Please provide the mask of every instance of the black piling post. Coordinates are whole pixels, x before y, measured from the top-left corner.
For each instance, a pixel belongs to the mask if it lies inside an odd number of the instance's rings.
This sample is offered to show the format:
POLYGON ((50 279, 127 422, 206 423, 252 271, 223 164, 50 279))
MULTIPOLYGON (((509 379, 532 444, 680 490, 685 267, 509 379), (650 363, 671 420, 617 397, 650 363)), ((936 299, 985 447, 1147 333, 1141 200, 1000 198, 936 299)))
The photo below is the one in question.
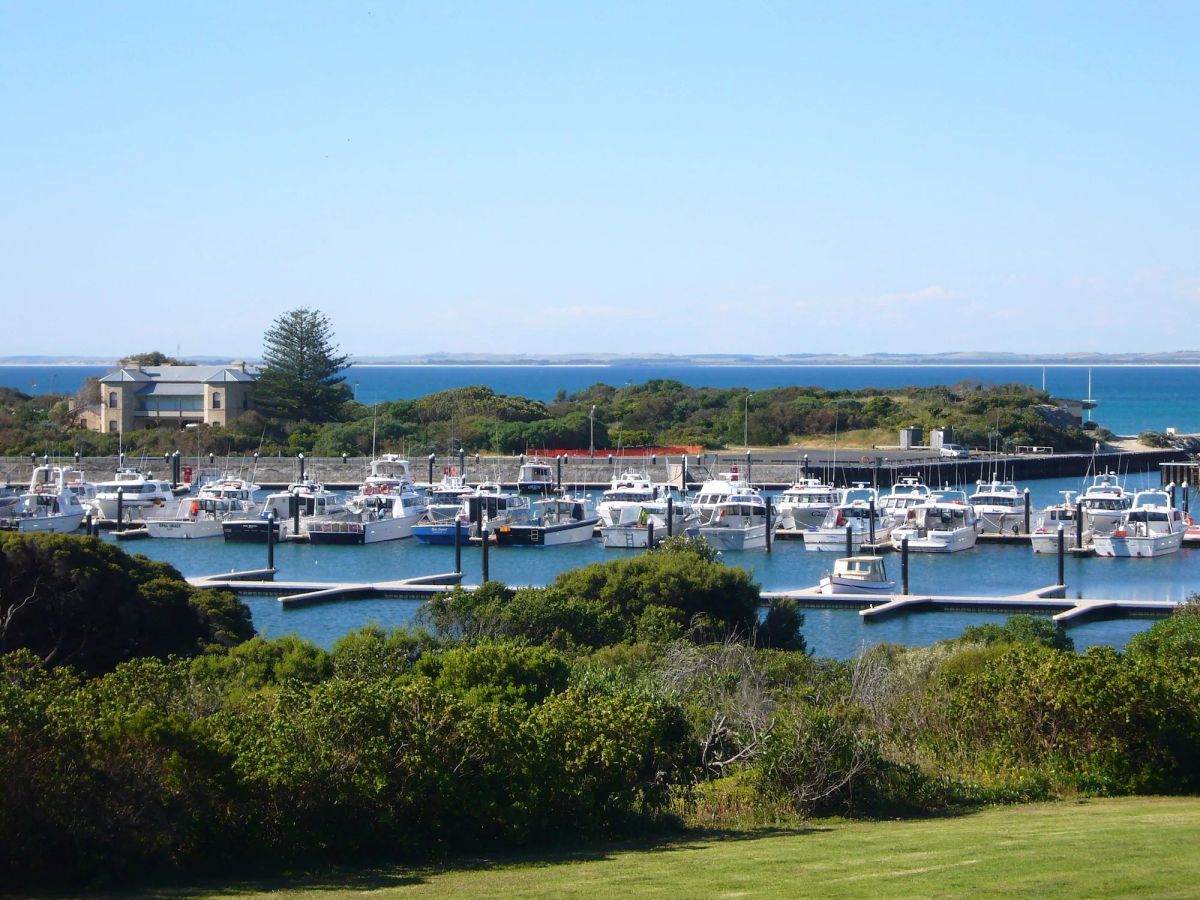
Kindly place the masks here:
POLYGON ((906 535, 901 542, 901 566, 902 588, 902 594, 906 596, 909 592, 909 539, 906 535))
POLYGON ((752 461, 751 454, 751 450, 746 450, 746 481, 748 485, 752 485, 752 480, 751 465, 752 461))
POLYGON ((305 458, 303 453, 298 453, 299 469, 299 481, 303 482, 305 478, 305 458))
POLYGON ((462 551, 462 521, 456 517, 454 523, 455 572, 457 574, 461 574, 462 570, 462 563, 461 559, 462 551))
POLYGON ((1076 535, 1076 550, 1082 550, 1083 546, 1083 521, 1085 514, 1085 510, 1082 505, 1077 503, 1075 511, 1076 535))
POLYGON ((1031 533, 1031 495, 1029 489, 1025 488, 1023 492, 1024 510, 1024 533, 1027 535, 1031 533))
POLYGON ((556 457, 557 467, 556 489, 560 492, 562 491, 562 473, 563 457, 561 454, 556 457))
POLYGON ((876 540, 875 520, 876 512, 875 500, 873 496, 869 502, 869 513, 870 517, 869 524, 869 540, 872 547, 874 547, 876 540))
POLYGON ((673 497, 668 496, 667 501, 667 533, 668 537, 673 537, 673 497))
POLYGON ((460 462, 458 475, 465 477, 465 449, 460 448, 459 453, 459 460, 460 462))
POLYGON ((433 471, 435 460, 435 454, 431 453, 428 457, 428 474, 427 483, 433 485, 433 471))
POLYGON ((276 529, 276 512, 272 508, 267 520, 267 566, 268 570, 274 571, 275 567, 274 560, 276 529))
POLYGON ((1182 491, 1183 511, 1185 518, 1189 516, 1189 486, 1186 480, 1182 484, 1182 491))
POLYGON ((681 456, 681 480, 680 487, 681 493, 687 491, 688 471, 687 455, 686 453, 681 456))
POLYGON ((846 556, 853 556, 853 545, 852 526, 848 523, 845 529, 845 548, 846 556))
POLYGON ((91 511, 88 511, 85 517, 85 534, 90 537, 93 536, 93 516, 91 511))
POLYGON ((1173 510, 1176 506, 1176 486, 1174 482, 1168 484, 1168 490, 1170 501, 1170 505, 1173 510))
POLYGON ((116 524, 117 530, 121 530, 123 527, 124 501, 123 497, 124 493, 124 489, 122 487, 118 487, 117 492, 117 519, 116 524))
POLYGON ((1065 535, 1063 526, 1060 522, 1057 531, 1057 584, 1061 585, 1065 584, 1065 535))
POLYGON ((300 497, 298 488, 293 494, 291 499, 292 503, 293 533, 293 538, 297 537, 300 532, 300 497))
POLYGON ((647 549, 653 549, 654 545, 654 537, 655 527, 653 519, 651 517, 647 522, 647 549))
POLYGON ((482 582, 486 583, 489 579, 489 531, 486 524, 481 527, 480 532, 482 543, 482 582))
POLYGON ((803 458, 802 469, 802 473, 803 477, 808 477, 809 469, 809 455, 804 453, 803 458))
POLYGON ((765 536, 766 540, 766 550, 768 554, 772 551, 772 501, 770 497, 765 497, 766 511, 766 532, 765 536))

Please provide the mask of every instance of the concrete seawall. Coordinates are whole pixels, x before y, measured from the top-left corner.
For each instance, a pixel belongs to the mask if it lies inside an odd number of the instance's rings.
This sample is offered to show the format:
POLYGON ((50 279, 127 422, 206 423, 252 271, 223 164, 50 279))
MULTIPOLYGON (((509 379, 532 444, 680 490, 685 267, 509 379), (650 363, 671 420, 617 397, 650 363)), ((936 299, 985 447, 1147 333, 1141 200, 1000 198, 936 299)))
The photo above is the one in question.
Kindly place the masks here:
MULTIPOLYGON (((1042 478, 1082 476, 1090 471, 1138 472, 1159 471, 1163 463, 1184 463, 1189 456, 1180 450, 1150 450, 1133 453, 990 455, 964 460, 944 460, 925 451, 840 450, 767 448, 738 453, 723 452, 687 456, 688 483, 697 483, 735 466, 753 483, 775 487, 794 483, 807 461, 807 473, 843 485, 861 481, 887 487, 904 475, 919 475, 929 484, 970 484, 999 472, 1017 481, 1042 478)), ((657 481, 677 480, 683 464, 680 456, 620 457, 598 453, 595 458, 579 456, 548 460, 561 474, 563 484, 594 487, 608 484, 625 469, 641 470, 657 481)), ((417 481, 440 479, 444 470, 461 466, 468 481, 496 480, 508 484, 516 483, 521 457, 437 455, 431 462, 428 456, 410 457, 417 481)), ((236 456, 214 457, 213 467, 253 479, 263 486, 284 485, 298 479, 301 463, 295 456, 236 456)), ((305 458, 304 473, 331 486, 358 485, 370 467, 366 457, 305 458)), ((121 462, 117 457, 52 457, 37 456, 36 462, 79 467, 90 482, 108 480, 121 462)), ((28 485, 33 465, 29 457, 0 457, 0 480, 28 485)), ((135 458, 127 455, 123 462, 159 477, 171 478, 172 464, 161 457, 135 458)), ((180 470, 198 468, 196 456, 180 456, 180 470)), ((199 465, 210 465, 206 455, 199 465)), ((1162 471, 1179 472, 1175 466, 1162 471)))

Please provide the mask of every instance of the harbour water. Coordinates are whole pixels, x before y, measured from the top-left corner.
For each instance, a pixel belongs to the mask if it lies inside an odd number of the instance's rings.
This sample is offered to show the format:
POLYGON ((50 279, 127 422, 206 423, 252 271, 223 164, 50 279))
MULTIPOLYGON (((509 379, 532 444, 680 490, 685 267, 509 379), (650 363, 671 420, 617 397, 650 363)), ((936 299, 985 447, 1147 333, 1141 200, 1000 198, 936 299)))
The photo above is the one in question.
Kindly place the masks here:
MULTIPOLYGON (((1007 595, 1050 585, 1057 580, 1057 559, 1052 555, 1034 555, 1027 546, 979 546, 969 551, 945 556, 912 554, 909 586, 913 593, 1007 595)), ((366 546, 314 546, 288 543, 275 548, 280 580, 379 581, 452 571, 454 548, 422 545, 412 539, 366 546)), ((884 641, 923 646, 961 633, 967 625, 1004 620, 1005 614, 914 612, 876 622, 862 620, 853 610, 806 610, 805 634, 810 648, 819 655, 845 658, 864 646, 884 641)), ((1069 597, 1182 600, 1200 587, 1200 549, 1185 549, 1176 554, 1151 560, 1067 558, 1065 573, 1069 597)), ((328 648, 342 635, 372 622, 386 628, 410 624, 420 603, 394 599, 354 600, 285 611, 274 598, 247 597, 257 630, 270 637, 294 633, 328 648)), ((605 550, 597 543, 557 548, 492 548, 489 557, 490 576, 511 586, 547 584, 561 571, 599 561, 618 559, 628 551, 605 550)), ((260 568, 265 564, 265 546, 228 543, 217 539, 196 541, 147 540, 124 548, 175 565, 186 577, 260 568)), ((764 591, 814 586, 831 566, 834 555, 806 551, 800 542, 778 541, 770 555, 760 551, 725 555, 726 564, 746 567, 764 591)), ((1153 624, 1148 618, 1090 622, 1070 629, 1079 649, 1099 643, 1122 648, 1131 635, 1153 624)), ((1028 484, 1037 507, 1057 500, 1059 490, 1079 488, 1079 479, 1056 479, 1028 484)), ((481 574, 481 550, 463 548, 464 581, 477 584, 481 574)), ((1153 473, 1128 478, 1130 488, 1158 483, 1153 473)), ((899 558, 893 554, 888 561, 892 577, 899 576, 899 558)))
MULTIPOLYGON (((1174 427, 1185 433, 1200 433, 1200 367, 1196 366, 891 366, 840 366, 636 365, 587 366, 353 366, 344 374, 358 401, 368 404, 416 397, 451 388, 483 384, 500 393, 550 401, 561 391, 571 394, 597 383, 619 386, 643 383, 652 379, 673 379, 689 385, 756 390, 790 385, 815 386, 829 389, 892 388, 966 382, 989 384, 1018 383, 1044 388, 1057 397, 1084 398, 1090 393, 1099 403, 1093 418, 1116 434, 1131 434, 1174 427)), ((75 393, 87 377, 105 373, 105 367, 71 366, 0 366, 0 384, 33 393, 75 393)))

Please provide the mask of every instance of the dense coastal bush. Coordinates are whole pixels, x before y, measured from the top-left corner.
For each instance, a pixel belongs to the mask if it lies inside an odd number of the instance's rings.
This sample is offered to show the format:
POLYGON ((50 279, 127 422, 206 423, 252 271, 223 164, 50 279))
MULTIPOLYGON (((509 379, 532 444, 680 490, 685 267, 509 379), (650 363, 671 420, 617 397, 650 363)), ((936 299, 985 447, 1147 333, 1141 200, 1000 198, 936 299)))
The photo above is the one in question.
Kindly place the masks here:
MULTIPOLYGON (((294 416, 296 398, 279 396, 278 378, 288 376, 278 364, 263 385, 263 409, 242 415, 231 426, 204 428, 202 451, 222 455, 260 451, 267 454, 304 452, 324 457, 392 450, 417 456, 457 451, 512 454, 564 448, 696 445, 714 449, 741 444, 745 427, 752 445, 785 445, 800 439, 854 433, 864 445, 894 440, 900 426, 952 426, 960 443, 978 447, 1052 446, 1061 451, 1090 449, 1096 436, 1064 421, 1045 393, 1020 385, 983 386, 972 384, 891 389, 829 390, 808 386, 756 390, 748 400, 746 388, 695 388, 667 379, 616 388, 601 383, 549 403, 496 393, 483 385, 447 390, 416 399, 365 405, 350 399, 336 372, 313 388, 321 401, 303 405, 306 417, 294 416)), ((176 450, 193 452, 195 440, 170 427, 115 434, 80 431, 64 396, 31 396, 0 388, 0 455, 43 453, 49 448, 89 455, 115 455, 120 437, 127 453, 152 456, 176 450)))
POLYGON ((232 645, 253 635, 248 607, 230 593, 192 588, 171 565, 126 554, 115 546, 97 539, 55 534, 28 534, 0 532, 0 653, 25 648, 49 665, 69 665, 91 674, 108 671, 122 661, 138 657, 194 656, 210 644, 232 645))
POLYGON ((1131 640, 1126 653, 1098 647, 1079 655, 1048 620, 1018 617, 930 647, 877 646, 848 661, 817 660, 802 652, 798 610, 779 606, 773 624, 755 628, 754 584, 685 540, 644 556, 581 570, 538 592, 513 591, 495 582, 426 607, 429 630, 391 631, 368 626, 324 650, 296 637, 249 639, 237 624, 177 631, 169 644, 148 641, 174 631, 189 604, 172 572, 92 539, 3 539, 5 599, 36 559, 48 576, 35 588, 68 616, 94 615, 66 596, 77 592, 127 623, 159 622, 125 646, 93 629, 100 651, 72 657, 87 669, 24 648, 0 657, 0 775, 7 788, 0 810, 0 874, 10 891, 125 884, 147 876, 345 862, 367 858, 408 859, 618 834, 672 822, 738 827, 818 814, 895 815, 1068 795, 1200 791, 1200 601, 1183 604, 1175 615, 1131 640))

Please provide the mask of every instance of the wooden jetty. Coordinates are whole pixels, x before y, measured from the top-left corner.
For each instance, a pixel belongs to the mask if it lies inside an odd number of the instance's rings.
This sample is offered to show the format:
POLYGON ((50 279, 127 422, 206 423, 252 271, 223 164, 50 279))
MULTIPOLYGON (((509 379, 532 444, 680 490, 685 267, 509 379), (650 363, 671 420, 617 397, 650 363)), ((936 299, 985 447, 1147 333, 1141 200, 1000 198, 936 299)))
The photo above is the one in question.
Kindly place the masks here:
POLYGON ((425 600, 451 589, 462 581, 462 573, 446 573, 380 582, 357 582, 275 581, 273 568, 246 572, 234 572, 186 579, 195 587, 230 590, 234 593, 276 596, 282 607, 288 609, 344 600, 381 598, 425 600))
POLYGON ((856 609, 865 621, 882 619, 902 612, 935 611, 999 612, 1016 613, 1050 613, 1054 620, 1065 627, 1093 619, 1130 617, 1166 617, 1175 610, 1178 600, 1127 600, 1066 598, 1066 585, 1055 584, 1016 595, 976 596, 922 594, 898 594, 887 597, 847 594, 834 595, 822 594, 816 586, 796 590, 763 592, 762 598, 765 603, 777 598, 788 598, 807 608, 843 608, 856 609))

